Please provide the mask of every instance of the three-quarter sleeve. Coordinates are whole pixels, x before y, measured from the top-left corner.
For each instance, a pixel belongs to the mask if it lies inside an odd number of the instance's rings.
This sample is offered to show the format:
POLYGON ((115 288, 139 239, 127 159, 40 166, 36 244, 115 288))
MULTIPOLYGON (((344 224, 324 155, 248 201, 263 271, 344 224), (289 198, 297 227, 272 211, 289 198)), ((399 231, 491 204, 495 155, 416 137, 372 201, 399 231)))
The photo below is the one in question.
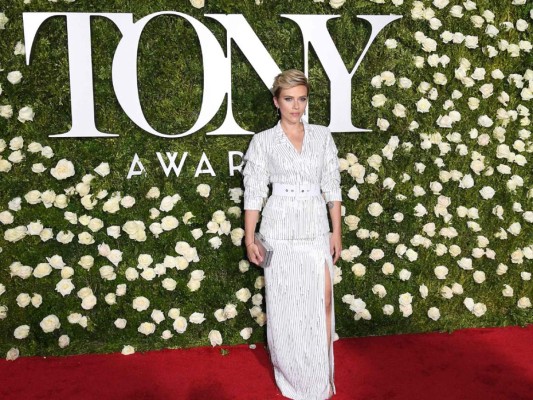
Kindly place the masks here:
POLYGON ((342 201, 340 183, 341 181, 339 163, 337 153, 338 155, 338 150, 334 141, 331 133, 328 128, 328 131, 325 148, 323 168, 320 186, 325 198, 325 202, 334 201, 342 201))
POLYGON ((244 210, 261 210, 265 199, 268 197, 268 193, 269 173, 267 161, 267 155, 264 149, 261 145, 256 134, 250 142, 249 147, 243 158, 246 163, 243 172, 243 180, 245 189, 244 194, 244 210))

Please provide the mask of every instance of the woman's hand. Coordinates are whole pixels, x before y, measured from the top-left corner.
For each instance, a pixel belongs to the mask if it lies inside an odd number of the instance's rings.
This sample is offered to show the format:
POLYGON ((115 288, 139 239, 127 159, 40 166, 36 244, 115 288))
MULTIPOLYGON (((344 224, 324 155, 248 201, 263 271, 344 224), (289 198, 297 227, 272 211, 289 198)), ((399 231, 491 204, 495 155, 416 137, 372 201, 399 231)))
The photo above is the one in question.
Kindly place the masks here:
POLYGON ((253 243, 247 246, 247 256, 249 260, 250 261, 255 264, 259 266, 263 259, 260 254, 258 247, 255 243, 253 243))
POLYGON ((341 236, 340 232, 333 232, 330 236, 330 254, 332 255, 333 259, 333 264, 335 264, 339 258, 342 250, 341 236))

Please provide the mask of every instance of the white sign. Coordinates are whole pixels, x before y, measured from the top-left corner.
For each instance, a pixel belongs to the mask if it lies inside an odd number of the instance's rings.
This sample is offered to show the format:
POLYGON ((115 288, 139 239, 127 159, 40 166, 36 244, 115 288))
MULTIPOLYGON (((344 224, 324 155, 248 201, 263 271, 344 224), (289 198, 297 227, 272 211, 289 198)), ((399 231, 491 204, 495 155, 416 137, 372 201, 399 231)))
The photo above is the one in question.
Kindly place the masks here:
MULTIPOLYGON (((148 15, 134 23, 132 13, 78 13, 64 12, 42 13, 37 12, 23 13, 26 54, 26 64, 30 63, 32 47, 37 31, 49 17, 66 16, 67 24, 72 121, 71 128, 68 132, 49 135, 53 137, 113 137, 118 135, 99 131, 95 125, 92 71, 90 18, 101 17, 111 20, 123 34, 113 58, 112 73, 113 86, 118 101, 129 118, 143 130, 160 137, 175 138, 189 135, 203 128, 218 112, 226 95, 228 99, 225 120, 219 128, 206 134, 211 135, 244 135, 253 133, 240 127, 234 119, 232 107, 231 74, 231 42, 235 43, 246 57, 267 88, 271 87, 274 77, 282 72, 243 16, 239 14, 208 14, 204 16, 216 20, 227 30, 227 57, 215 37, 204 24, 189 15, 172 11, 163 11, 148 15), (187 20, 195 30, 200 43, 203 62, 204 85, 202 102, 198 118, 188 131, 173 134, 158 132, 146 120, 139 99, 137 72, 137 56, 140 37, 147 23, 160 15, 172 15, 187 20)), ((332 132, 362 132, 370 130, 356 127, 352 124, 351 111, 351 84, 353 76, 375 38, 384 27, 402 15, 357 15, 358 18, 368 21, 372 28, 370 37, 363 51, 352 70, 348 71, 327 29, 327 21, 339 15, 280 15, 295 22, 302 32, 304 51, 304 72, 308 77, 308 58, 309 44, 313 47, 330 81, 330 128, 332 132)), ((305 118, 310 114, 307 106, 305 118)))

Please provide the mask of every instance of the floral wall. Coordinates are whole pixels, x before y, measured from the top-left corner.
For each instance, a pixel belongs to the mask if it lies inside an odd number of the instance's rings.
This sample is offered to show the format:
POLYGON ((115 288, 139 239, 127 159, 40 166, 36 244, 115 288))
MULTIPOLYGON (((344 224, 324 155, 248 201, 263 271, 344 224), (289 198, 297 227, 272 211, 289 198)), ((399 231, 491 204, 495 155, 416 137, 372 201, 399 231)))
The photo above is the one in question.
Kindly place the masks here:
MULTIPOLYGON (((298 26, 280 14, 336 14, 327 27, 348 70, 352 69, 370 37, 370 25, 356 15, 395 14, 403 16, 385 27, 370 47, 352 80, 352 123, 368 132, 333 134, 339 151, 343 196, 343 253, 337 264, 334 291, 337 334, 342 337, 456 330, 460 328, 524 325, 532 322, 533 196, 531 117, 530 113, 533 84, 531 44, 532 7, 526 0, 501 1, 311 0, 298 1, 242 0, 141 1, 15 0, 0 5, 0 337, 0 353, 5 357, 121 351, 125 354, 151 349, 264 342, 267 325, 262 270, 247 262, 243 244, 243 177, 228 168, 230 151, 245 152, 251 136, 208 136, 225 120, 225 104, 206 126, 192 135, 170 139, 154 136, 134 125, 118 104, 112 86, 112 60, 122 32, 106 18, 93 17, 91 23, 95 123, 99 130, 119 135, 111 138, 55 138, 50 135, 68 131, 72 122, 66 20, 61 17, 47 19, 36 36, 30 64, 25 63, 23 12, 84 12, 133 13, 135 21, 154 12, 173 10, 196 17, 225 45, 226 31, 221 24, 203 14, 242 14, 281 69, 303 68, 303 41, 298 26), (182 170, 165 172, 168 154, 176 153, 182 170), (145 172, 126 179, 136 154, 145 172)), ((138 62, 139 93, 147 121, 160 132, 183 132, 195 123, 202 100, 202 58, 196 32, 183 18, 162 15, 145 26, 139 45, 138 62)), ((240 126, 255 133, 276 124, 276 117, 270 94, 237 46, 232 47, 233 111, 240 126)), ((329 80, 313 50, 309 52, 310 122, 329 125, 329 80)))

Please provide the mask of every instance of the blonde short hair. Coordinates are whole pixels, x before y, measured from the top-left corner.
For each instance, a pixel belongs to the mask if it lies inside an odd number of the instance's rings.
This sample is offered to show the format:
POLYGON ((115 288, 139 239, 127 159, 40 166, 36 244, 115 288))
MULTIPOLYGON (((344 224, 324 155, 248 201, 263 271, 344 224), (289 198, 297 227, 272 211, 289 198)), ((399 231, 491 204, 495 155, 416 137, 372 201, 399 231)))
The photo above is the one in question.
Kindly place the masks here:
POLYGON ((282 89, 289 89, 300 85, 304 85, 307 89, 307 94, 309 94, 310 87, 307 78, 302 71, 295 69, 290 69, 284 71, 276 76, 271 91, 274 97, 278 98, 282 89))

